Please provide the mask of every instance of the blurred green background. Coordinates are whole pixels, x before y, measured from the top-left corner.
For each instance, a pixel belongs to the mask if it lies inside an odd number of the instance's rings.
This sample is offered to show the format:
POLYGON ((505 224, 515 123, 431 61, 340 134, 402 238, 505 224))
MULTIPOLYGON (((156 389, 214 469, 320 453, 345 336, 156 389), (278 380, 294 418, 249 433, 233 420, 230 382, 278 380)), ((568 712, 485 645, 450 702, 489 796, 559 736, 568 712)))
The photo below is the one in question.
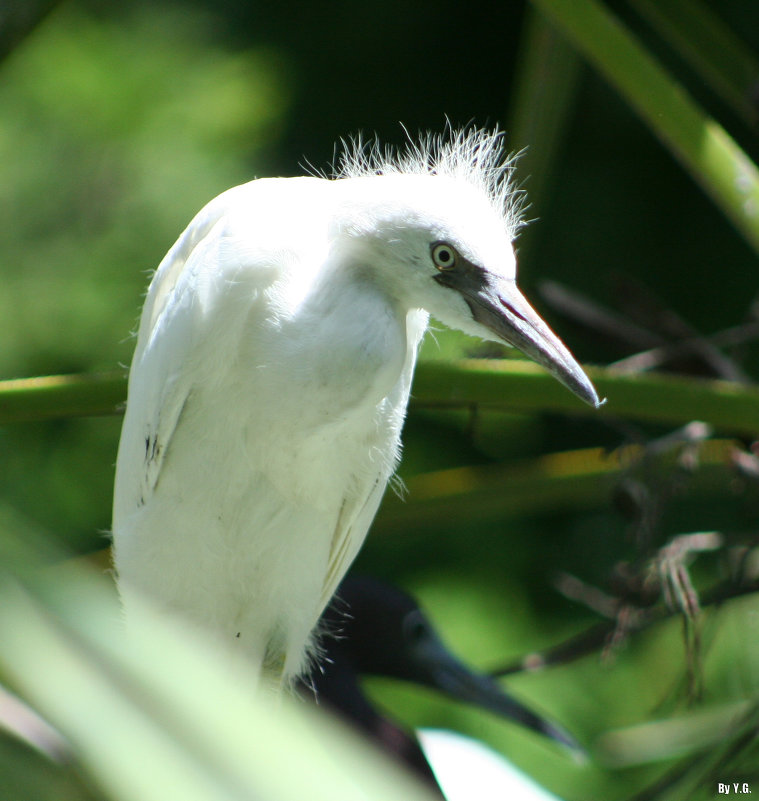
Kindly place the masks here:
MULTIPOLYGON (((142 297, 152 270, 199 207, 226 188, 258 176, 293 175, 330 166, 338 139, 360 131, 401 146, 407 130, 441 130, 445 123, 501 126, 511 149, 529 148, 519 165, 534 221, 519 241, 520 284, 581 361, 604 365, 641 349, 588 322, 590 303, 613 309, 666 342, 757 323, 757 249, 745 227, 757 224, 755 175, 747 168, 744 232, 683 167, 688 157, 662 145, 662 132, 636 114, 630 103, 568 44, 549 3, 364 2, 106 2, 29 0, 0 11, 0 379, 127 368, 142 297), (545 288, 555 281, 585 298, 579 317, 545 288)), ((706 472, 686 465, 681 445, 660 465, 656 448, 601 477, 588 491, 540 494, 544 474, 537 473, 537 501, 482 515, 476 496, 465 496, 455 517, 430 510, 405 523, 393 497, 359 558, 358 569, 388 578, 416 593, 455 651, 481 669, 492 669, 580 632, 601 617, 557 588, 557 575, 570 574, 610 595, 630 597, 632 582, 619 577, 623 560, 639 579, 675 536, 696 531, 721 531, 723 547, 695 559, 692 574, 697 589, 707 593, 750 563, 758 534, 759 492, 751 432, 743 430, 706 472)), ((616 649, 597 647, 584 657, 543 672, 511 676, 507 687, 562 722, 591 750, 592 760, 581 766, 512 726, 411 688, 373 680, 370 689, 391 714, 409 725, 448 726, 486 740, 565 799, 712 798, 717 780, 751 779, 759 792, 759 752, 740 726, 727 735, 712 722, 691 726, 741 746, 728 755, 694 737, 681 748, 667 729, 651 731, 657 759, 638 758, 626 739, 617 751, 602 736, 609 731, 708 709, 727 716, 756 710, 759 697, 759 604, 750 594, 706 609, 697 624, 671 618, 632 636, 616 649)), ((22 538, 46 535, 82 555, 106 546, 120 418, 115 416, 18 423, 0 427, 0 530, 22 538)), ((597 450, 658 441, 674 427, 615 417, 611 390, 606 415, 593 417, 472 408, 451 410, 419 405, 410 412, 401 475, 411 489, 406 508, 413 511, 415 479, 445 482, 450 468, 506 466, 513 478, 532 472, 540 455, 578 451, 569 471, 600 462, 597 450)), ((759 7, 754 0, 659 4, 673 14, 675 32, 658 23, 649 3, 618 1, 603 5, 680 83, 703 112, 720 121, 749 159, 757 159, 759 7), (697 20, 730 45, 710 53, 697 20)), ((426 360, 502 354, 442 330, 424 344, 426 360)), ((747 338, 721 352, 745 382, 758 378, 756 344, 747 338)), ((691 358, 674 366, 688 374, 709 373, 709 358, 691 358)), ((654 580, 631 603, 662 603, 654 580)), ((723 444, 737 432, 711 432, 723 444)))

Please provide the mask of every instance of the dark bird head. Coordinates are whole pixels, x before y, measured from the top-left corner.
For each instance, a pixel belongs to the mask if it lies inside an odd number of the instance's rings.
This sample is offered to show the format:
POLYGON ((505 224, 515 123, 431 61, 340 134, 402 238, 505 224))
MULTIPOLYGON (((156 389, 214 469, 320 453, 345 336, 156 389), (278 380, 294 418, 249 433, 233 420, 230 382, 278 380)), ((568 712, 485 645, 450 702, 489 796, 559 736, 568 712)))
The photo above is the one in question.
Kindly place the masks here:
POLYGON ((505 693, 495 680, 468 667, 449 651, 418 604, 405 592, 374 579, 350 576, 344 581, 324 619, 332 635, 325 640, 326 657, 322 675, 315 675, 314 682, 317 693, 327 685, 328 700, 334 704, 334 694, 340 692, 339 684, 333 687, 332 677, 341 674, 383 676, 407 681, 435 689, 456 700, 468 703, 510 720, 554 740, 577 754, 583 753, 581 747, 569 733, 505 693))

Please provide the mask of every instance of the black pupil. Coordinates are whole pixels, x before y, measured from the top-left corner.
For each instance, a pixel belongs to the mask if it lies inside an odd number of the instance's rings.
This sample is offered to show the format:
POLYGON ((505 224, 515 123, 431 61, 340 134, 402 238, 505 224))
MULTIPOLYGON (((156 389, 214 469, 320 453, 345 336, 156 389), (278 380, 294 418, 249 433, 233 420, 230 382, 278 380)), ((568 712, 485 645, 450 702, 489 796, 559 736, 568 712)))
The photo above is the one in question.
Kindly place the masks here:
POLYGON ((410 633, 412 641, 418 641, 424 637, 426 630, 425 624, 418 622, 412 628, 410 633))
POLYGON ((450 250, 443 248, 438 251, 438 258, 441 263, 449 263, 452 259, 452 255, 450 250))

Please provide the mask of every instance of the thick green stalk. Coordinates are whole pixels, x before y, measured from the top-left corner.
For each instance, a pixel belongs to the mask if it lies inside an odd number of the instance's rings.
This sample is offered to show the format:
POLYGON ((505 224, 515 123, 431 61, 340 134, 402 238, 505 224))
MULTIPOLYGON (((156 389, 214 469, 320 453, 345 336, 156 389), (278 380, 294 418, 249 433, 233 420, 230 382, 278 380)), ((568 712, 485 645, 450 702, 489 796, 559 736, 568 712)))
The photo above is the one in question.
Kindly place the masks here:
MULTIPOLYGON (((528 6, 522 34, 516 74, 508 116, 507 139, 510 149, 523 152, 516 164, 518 177, 528 191, 530 203, 529 216, 541 216, 547 187, 574 105, 575 90, 581 62, 575 50, 543 15, 528 6)), ((519 235, 520 256, 524 255, 525 243, 530 237, 531 227, 519 235)))
POLYGON ((686 92, 656 61, 611 12, 596 0, 533 0, 534 4, 563 32, 582 54, 620 93, 733 223, 755 250, 759 253, 759 172, 755 165, 724 129, 695 103, 686 92))
POLYGON ((126 397, 127 377, 122 371, 108 373, 88 374, 56 375, 0 381, 0 424, 29 421, 73 417, 110 415, 119 413, 126 397))
POLYGON ((588 416, 608 415, 617 417, 679 425, 695 420, 706 422, 721 430, 756 435, 759 431, 759 388, 720 381, 689 378, 649 373, 634 375, 615 374, 612 370, 587 369, 599 392, 609 400, 600 410, 593 409, 579 400, 540 367, 524 360, 480 360, 425 362, 418 367, 412 393, 414 406, 463 406, 479 404, 500 408, 523 410, 550 410, 588 416))
POLYGON ((740 38, 708 7, 700 0, 628 0, 629 4, 636 9, 674 50, 678 52, 699 77, 749 125, 755 126, 759 120, 759 112, 755 95, 759 77, 759 62, 740 38))
MULTIPOLYGON (((608 403, 597 411, 580 401, 540 367, 525 360, 471 359, 452 361, 424 361, 418 365, 412 392, 411 409, 436 407, 463 408, 478 405, 517 411, 554 411, 594 417, 604 415, 677 425, 699 419, 724 431, 756 435, 759 431, 759 388, 722 381, 704 380, 650 373, 627 376, 597 367, 588 370, 601 395, 609 397, 608 403)), ((126 397, 126 378, 120 373, 41 377, 0 382, 0 424, 78 416, 110 415, 118 413, 126 397)))
MULTIPOLYGON (((447 526, 468 526, 475 518, 479 523, 546 511, 598 509, 611 504, 613 491, 628 470, 646 457, 645 449, 635 446, 629 446, 610 453, 601 448, 555 453, 513 463, 459 467, 428 472, 406 478, 404 482, 407 491, 402 498, 387 492, 372 529, 374 534, 395 537, 432 530, 444 519, 447 526)), ((698 470, 693 473, 687 489, 688 495, 720 494, 727 483, 725 479, 735 445, 731 440, 710 440, 701 444, 698 451, 698 470)), ((674 463, 676 456, 674 452, 669 461, 674 463)))

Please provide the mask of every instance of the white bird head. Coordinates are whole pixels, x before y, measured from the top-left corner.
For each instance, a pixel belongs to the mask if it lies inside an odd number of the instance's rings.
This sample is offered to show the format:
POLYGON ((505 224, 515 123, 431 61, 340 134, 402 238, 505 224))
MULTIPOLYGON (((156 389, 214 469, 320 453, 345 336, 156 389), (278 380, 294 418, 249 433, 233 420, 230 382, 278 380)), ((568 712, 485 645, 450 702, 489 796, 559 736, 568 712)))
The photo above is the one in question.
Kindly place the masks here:
POLYGON ((429 136, 400 155, 356 142, 342 154, 335 183, 346 192, 336 219, 341 241, 352 250, 353 261, 365 260, 376 280, 383 281, 385 290, 408 308, 422 308, 448 326, 478 337, 512 345, 546 368, 580 398, 596 407, 601 404, 591 382, 561 340, 552 332, 516 286, 516 260, 513 243, 519 228, 524 224, 521 214, 524 196, 512 183, 514 158, 505 157, 499 132, 470 129, 444 137, 429 136))

